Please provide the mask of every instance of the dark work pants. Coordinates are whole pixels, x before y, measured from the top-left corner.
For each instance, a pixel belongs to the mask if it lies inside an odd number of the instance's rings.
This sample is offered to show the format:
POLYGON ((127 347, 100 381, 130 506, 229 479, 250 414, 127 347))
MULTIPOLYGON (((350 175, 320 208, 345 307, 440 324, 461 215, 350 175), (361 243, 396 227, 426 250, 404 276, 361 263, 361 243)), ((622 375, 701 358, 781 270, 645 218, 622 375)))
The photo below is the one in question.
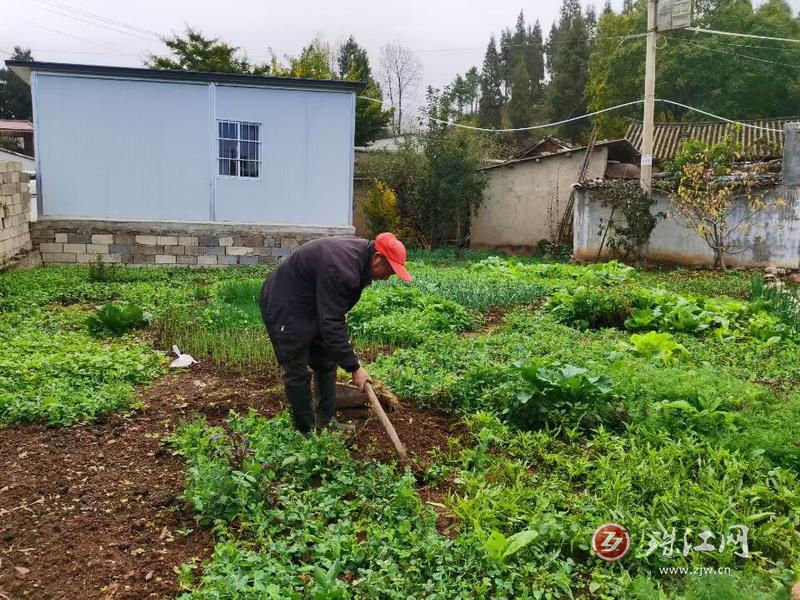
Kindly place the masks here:
POLYGON ((303 349, 298 355, 281 365, 281 377, 287 398, 291 406, 296 429, 306 433, 314 428, 327 425, 335 416, 336 372, 337 366, 335 361, 320 342, 315 340, 311 345, 303 349), (312 394, 311 384, 312 374, 316 394, 312 394), (315 408, 314 395, 317 401, 315 408))

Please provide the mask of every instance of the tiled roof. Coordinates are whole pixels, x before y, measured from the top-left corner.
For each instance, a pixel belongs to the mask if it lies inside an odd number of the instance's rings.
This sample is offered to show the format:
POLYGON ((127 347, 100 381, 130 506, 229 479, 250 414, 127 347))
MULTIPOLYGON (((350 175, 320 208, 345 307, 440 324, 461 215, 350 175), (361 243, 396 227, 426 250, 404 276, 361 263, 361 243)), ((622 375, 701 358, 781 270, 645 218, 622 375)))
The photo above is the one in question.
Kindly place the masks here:
MULTIPOLYGON (((742 127, 735 133, 736 126, 723 122, 700 122, 696 123, 656 123, 654 134, 654 159, 658 161, 674 158, 686 139, 698 139, 708 144, 720 142, 728 133, 742 143, 744 148, 744 159, 757 160, 781 157, 783 152, 783 133, 748 127, 742 127)), ((762 120, 744 121, 742 123, 764 128, 782 131, 785 123, 800 122, 800 117, 783 117, 762 120)), ((640 152, 642 140, 642 123, 634 120, 629 126, 625 136, 640 152)))
POLYGON ((33 126, 31 122, 26 120, 0 120, 0 131, 14 131, 33 132, 33 126))
POLYGON ((566 150, 576 148, 571 144, 561 140, 552 136, 546 136, 511 156, 511 159, 521 159, 531 157, 543 153, 541 148, 555 148, 555 150, 544 151, 551 153, 555 151, 566 150))
MULTIPOLYGON (((538 162, 559 156, 564 156, 573 153, 585 152, 587 148, 585 145, 581 147, 571 148, 555 152, 521 158, 514 158, 495 164, 481 168, 480 170, 488 170, 492 169, 518 165, 530 162, 538 162)), ((637 161, 636 150, 626 138, 614 140, 605 140, 597 141, 594 145, 595 149, 604 146, 609 146, 609 150, 616 150, 628 159, 635 157, 637 161)))

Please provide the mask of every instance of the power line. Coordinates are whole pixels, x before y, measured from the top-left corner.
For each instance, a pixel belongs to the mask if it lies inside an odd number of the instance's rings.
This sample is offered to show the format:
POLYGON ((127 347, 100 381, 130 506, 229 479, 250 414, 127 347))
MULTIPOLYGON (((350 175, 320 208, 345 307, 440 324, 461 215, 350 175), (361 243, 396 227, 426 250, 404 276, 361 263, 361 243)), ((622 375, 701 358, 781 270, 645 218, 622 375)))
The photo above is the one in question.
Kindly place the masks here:
MULTIPOLYGON (((553 127, 591 117, 600 114, 643 103, 643 100, 636 100, 630 102, 611 107, 586 114, 551 123, 519 128, 503 129, 498 129, 475 127, 452 122, 448 120, 444 120, 432 117, 426 117, 431 121, 469 130, 493 133, 516 132, 527 131, 546 128, 553 127)), ((383 105, 382 101, 362 95, 358 97, 383 105)))
POLYGON ((656 99, 656 102, 662 102, 683 108, 731 124, 739 125, 746 128, 776 133, 783 133, 783 130, 755 125, 733 120, 681 103, 665 99, 656 99))
POLYGON ((146 41, 151 42, 155 41, 155 39, 146 37, 130 31, 105 24, 67 12, 62 11, 45 4, 43 4, 38 7, 45 11, 75 20, 100 28, 146 41))
POLYGON ((46 4, 52 7, 99 21, 139 33, 154 36, 159 38, 163 37, 158 32, 144 28, 125 22, 114 19, 95 13, 90 12, 83 9, 76 8, 64 2, 60 2, 56 0, 38 0, 41 4, 46 4))
POLYGON ((747 38, 787 42, 800 44, 800 39, 774 37, 739 33, 693 27, 689 27, 685 30, 701 33, 747 38))
POLYGON ((670 38, 697 48, 709 51, 738 57, 755 61, 789 67, 797 69, 800 69, 800 64, 794 64, 779 62, 743 54, 713 48, 694 43, 687 40, 683 40, 678 38, 670 38))
MULTIPOLYGON (((492 133, 499 133, 528 131, 553 127, 588 118, 601 114, 644 103, 644 99, 632 101, 556 122, 519 128, 501 129, 474 127, 432 117, 426 117, 432 121, 464 129, 492 133)), ((736 121, 681 103, 665 99, 656 99, 655 101, 673 105, 725 122, 756 130, 778 133, 783 133, 783 130, 777 129, 736 121)), ((368 100, 383 105, 382 101, 362 95, 358 98, 368 100)))
MULTIPOLYGON (((719 45, 737 48, 759 49, 785 52, 796 51, 800 51, 800 48, 783 47, 775 46, 767 46, 747 44, 741 44, 717 41, 715 43, 719 45)), ((682 38, 675 38, 670 36, 666 36, 670 39, 681 41, 686 41, 682 38)))
POLYGON ((33 23, 34 25, 43 29, 81 41, 100 47, 104 47, 103 45, 88 39, 77 36, 66 32, 37 23, 33 23))

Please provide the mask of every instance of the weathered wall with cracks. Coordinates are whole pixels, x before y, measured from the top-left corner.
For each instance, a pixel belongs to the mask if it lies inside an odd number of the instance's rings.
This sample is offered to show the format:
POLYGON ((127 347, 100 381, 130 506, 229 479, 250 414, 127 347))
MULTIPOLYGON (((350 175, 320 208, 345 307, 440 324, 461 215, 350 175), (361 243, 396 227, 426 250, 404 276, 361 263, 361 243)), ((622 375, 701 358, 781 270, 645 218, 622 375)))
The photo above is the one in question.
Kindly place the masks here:
MULTIPOLYGON (((784 198, 783 206, 773 208, 758 214, 752 219, 750 229, 741 236, 740 252, 726 256, 726 265, 738 267, 752 267, 775 266, 794 269, 800 268, 800 187, 776 186, 765 191, 765 197, 770 205, 779 198, 784 198)), ((656 204, 651 211, 664 213, 669 216, 659 222, 651 237, 647 256, 650 262, 689 265, 713 265, 713 253, 702 238, 698 236, 690 229, 683 226, 681 218, 673 213, 668 194, 655 191, 656 204)), ((597 259, 602 237, 610 216, 610 209, 602 206, 592 189, 577 189, 574 222, 574 257, 579 260, 592 261, 597 259)), ((748 210, 746 199, 738 199, 729 221, 733 224, 739 222, 748 210)), ((611 258, 610 252, 605 247, 600 258, 611 258)), ((614 215, 615 221, 620 222, 619 215, 614 215)))

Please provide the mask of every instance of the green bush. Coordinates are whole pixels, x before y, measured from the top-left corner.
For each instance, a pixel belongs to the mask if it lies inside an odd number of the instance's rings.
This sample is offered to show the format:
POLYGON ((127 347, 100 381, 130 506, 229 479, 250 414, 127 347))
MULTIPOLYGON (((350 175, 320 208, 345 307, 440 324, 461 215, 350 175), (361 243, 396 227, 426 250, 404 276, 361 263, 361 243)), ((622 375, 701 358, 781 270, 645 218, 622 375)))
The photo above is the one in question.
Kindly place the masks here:
POLYGON ((104 283, 116 280, 117 267, 103 262, 98 255, 98 260, 89 264, 88 279, 91 282, 100 282, 104 283))
POLYGON ((582 285, 573 290, 561 289, 553 294, 546 308, 556 320, 580 329, 594 329, 610 327, 617 328, 622 328, 630 313, 632 300, 626 293, 617 289, 609 288, 590 287, 582 285))
POLYGON ((455 302, 424 294, 414 287, 378 286, 366 289, 360 301, 348 314, 348 326, 351 334, 355 339, 406 346, 416 345, 437 334, 464 331, 473 327, 476 321, 465 308, 455 302))
POLYGON ((594 376, 587 375, 587 370, 570 364, 555 364, 544 366, 538 364, 517 366, 517 370, 526 384, 504 409, 503 413, 508 420, 519 428, 530 430, 545 427, 568 427, 588 430, 611 421, 616 402, 611 381, 606 375, 594 376))
POLYGON ((151 316, 138 305, 126 302, 111 302, 97 308, 94 313, 87 318, 87 327, 90 333, 96 336, 108 333, 118 336, 128 332, 135 328, 146 327, 150 322, 151 316))
POLYGON ((646 357, 659 357, 665 364, 685 357, 688 352, 685 347, 678 343, 672 335, 668 333, 659 333, 652 331, 645 334, 633 334, 630 339, 630 346, 634 354, 646 357))

